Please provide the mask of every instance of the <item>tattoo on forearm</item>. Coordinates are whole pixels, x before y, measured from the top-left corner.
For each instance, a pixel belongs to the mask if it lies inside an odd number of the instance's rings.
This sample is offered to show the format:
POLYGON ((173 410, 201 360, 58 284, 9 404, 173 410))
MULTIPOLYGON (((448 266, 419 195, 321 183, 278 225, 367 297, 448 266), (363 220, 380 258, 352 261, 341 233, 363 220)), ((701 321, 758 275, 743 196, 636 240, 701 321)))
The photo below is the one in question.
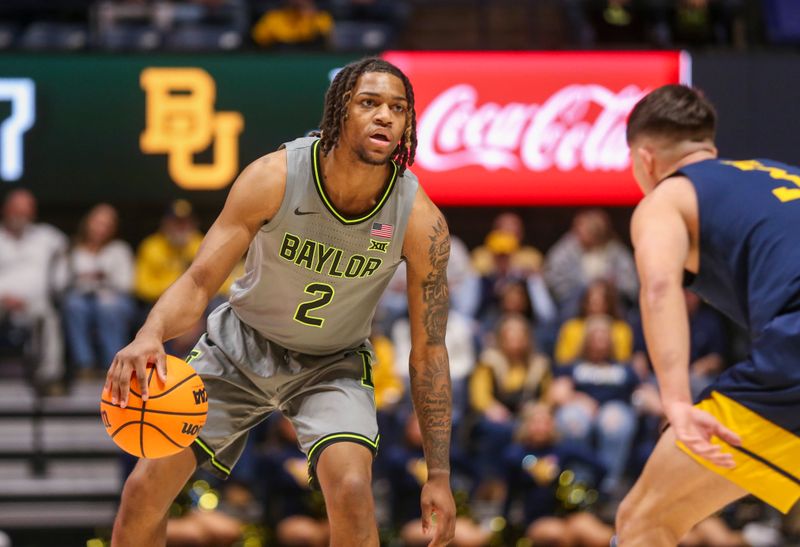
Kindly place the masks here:
POLYGON ((446 272, 450 248, 450 237, 444 220, 440 217, 434 227, 434 233, 430 236, 429 257, 432 270, 422 282, 422 294, 424 307, 423 314, 424 327, 428 338, 427 345, 438 345, 444 343, 449 303, 449 293, 446 272))
POLYGON ((410 377, 414 406, 419 420, 423 441, 426 463, 429 470, 449 470, 450 439, 451 431, 451 385, 447 353, 443 351, 422 363, 411 363, 410 372, 410 377))

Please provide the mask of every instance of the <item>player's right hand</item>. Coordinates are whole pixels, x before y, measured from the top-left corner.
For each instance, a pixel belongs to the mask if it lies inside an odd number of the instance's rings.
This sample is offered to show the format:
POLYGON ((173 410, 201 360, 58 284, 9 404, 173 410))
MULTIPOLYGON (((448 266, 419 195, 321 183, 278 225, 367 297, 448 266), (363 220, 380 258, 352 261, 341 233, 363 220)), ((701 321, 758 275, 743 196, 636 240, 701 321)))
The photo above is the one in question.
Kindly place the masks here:
POLYGON ((679 403, 665 404, 665 412, 678 441, 682 442, 685 446, 695 454, 720 467, 733 468, 735 464, 732 454, 724 452, 720 446, 711 442, 711 437, 716 437, 733 446, 741 446, 741 440, 738 435, 721 424, 714 416, 687 403, 679 403))
POLYGON ((162 381, 166 382, 166 357, 162 341, 157 337, 140 333, 132 342, 117 353, 108 371, 104 388, 110 392, 112 404, 117 404, 124 409, 127 405, 132 375, 135 373, 141 390, 141 397, 144 402, 148 399, 148 385, 146 368, 148 363, 155 363, 157 372, 162 381))

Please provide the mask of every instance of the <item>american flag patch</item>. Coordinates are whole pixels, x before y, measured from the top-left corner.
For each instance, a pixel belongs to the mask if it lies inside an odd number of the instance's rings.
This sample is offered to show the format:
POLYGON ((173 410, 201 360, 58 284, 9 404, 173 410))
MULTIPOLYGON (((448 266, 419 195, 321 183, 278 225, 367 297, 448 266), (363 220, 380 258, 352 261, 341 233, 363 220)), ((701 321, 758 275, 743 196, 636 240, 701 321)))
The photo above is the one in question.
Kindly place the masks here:
POLYGON ((373 223, 370 235, 374 237, 391 238, 393 234, 393 226, 389 224, 373 223))

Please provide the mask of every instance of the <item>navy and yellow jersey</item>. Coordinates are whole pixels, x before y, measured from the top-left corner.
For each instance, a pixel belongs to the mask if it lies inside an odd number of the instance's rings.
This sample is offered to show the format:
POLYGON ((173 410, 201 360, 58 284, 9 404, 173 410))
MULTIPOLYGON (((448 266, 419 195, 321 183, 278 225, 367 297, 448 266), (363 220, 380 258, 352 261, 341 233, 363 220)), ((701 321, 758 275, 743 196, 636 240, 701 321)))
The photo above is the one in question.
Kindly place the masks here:
POLYGON ((698 203, 700 267, 689 288, 750 332, 754 338, 773 318, 788 311, 800 310, 800 245, 797 238, 800 233, 800 168, 768 160, 746 160, 742 161, 708 160, 685 166, 679 172, 691 181, 696 191, 698 203))
MULTIPOLYGON (((748 358, 724 371, 700 397, 697 406, 716 417, 721 423, 736 432, 743 441, 740 447, 724 446, 723 450, 733 454, 736 465, 732 470, 715 467, 679 444, 682 449, 702 465, 722 475, 783 512, 787 512, 800 497, 800 245, 797 240, 800 229, 800 169, 768 160, 748 160, 740 161, 708 160, 684 167, 679 172, 691 181, 696 191, 698 203, 700 266, 689 288, 750 332, 751 346, 748 358)), ((712 438, 712 443, 725 444, 718 439, 712 438)))

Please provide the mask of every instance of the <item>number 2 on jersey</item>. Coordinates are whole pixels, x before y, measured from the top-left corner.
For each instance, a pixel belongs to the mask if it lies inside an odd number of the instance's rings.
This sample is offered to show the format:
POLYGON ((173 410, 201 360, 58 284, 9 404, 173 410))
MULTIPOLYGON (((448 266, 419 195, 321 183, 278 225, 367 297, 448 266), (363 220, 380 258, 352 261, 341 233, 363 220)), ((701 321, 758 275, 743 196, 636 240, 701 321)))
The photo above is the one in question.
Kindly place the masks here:
POLYGON ((297 308, 294 317, 295 320, 303 324, 320 328, 324 325, 325 319, 310 315, 309 312, 326 307, 331 301, 335 293, 334 288, 329 284, 318 282, 314 282, 309 284, 305 287, 304 292, 311 295, 320 296, 316 299, 300 303, 297 308))

